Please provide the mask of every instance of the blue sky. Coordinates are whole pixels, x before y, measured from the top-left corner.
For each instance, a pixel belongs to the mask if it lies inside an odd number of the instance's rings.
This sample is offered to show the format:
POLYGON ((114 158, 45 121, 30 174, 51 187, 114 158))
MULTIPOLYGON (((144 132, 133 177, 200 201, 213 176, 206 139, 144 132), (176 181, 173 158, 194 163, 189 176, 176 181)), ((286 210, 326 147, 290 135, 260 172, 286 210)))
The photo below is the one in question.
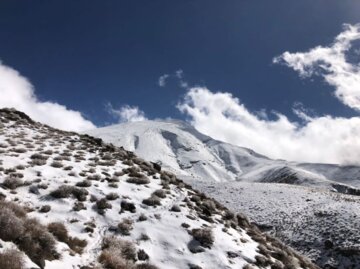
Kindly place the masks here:
POLYGON ((29 80, 33 86, 38 100, 56 102, 72 110, 81 112, 83 116, 97 126, 103 126, 117 121, 113 114, 109 113, 109 103, 114 110, 126 105, 139 107, 148 119, 169 117, 184 119, 189 117, 189 113, 181 113, 177 105, 189 91, 179 85, 179 79, 174 75, 177 70, 182 70, 182 80, 187 82, 189 87, 202 86, 214 93, 218 91, 230 93, 255 114, 264 108, 270 120, 277 118, 271 111, 285 115, 289 120, 302 124, 302 120, 293 112, 294 104, 301 103, 308 113, 319 116, 328 115, 347 118, 359 116, 359 112, 334 96, 334 86, 324 82, 323 76, 312 76, 306 79, 299 78, 299 71, 286 64, 273 64, 273 58, 285 52, 305 52, 317 46, 329 46, 337 35, 343 31, 344 23, 355 24, 360 22, 360 2, 356 0, 304 0, 300 1, 278 0, 240 0, 236 1, 190 0, 172 1, 164 0, 122 1, 116 0, 98 1, 88 0, 66 1, 39 1, 1 0, 0 5, 0 59, 3 65, 11 67, 29 80), (169 74, 165 87, 160 87, 158 83, 159 77, 165 74, 169 74))
POLYGON ((169 83, 167 88, 159 88, 157 84, 160 75, 182 69, 185 77, 191 84, 206 85, 210 90, 231 92, 251 109, 258 110, 263 108, 277 110, 292 117, 291 107, 294 102, 301 102, 320 113, 329 113, 337 115, 349 115, 353 113, 330 95, 326 85, 320 80, 300 80, 292 70, 272 64, 272 58, 286 51, 303 51, 322 44, 328 44, 341 30, 343 23, 356 23, 360 21, 360 3, 356 1, 311 0, 297 1, 174 1, 93 1, 89 0, 69 1, 29 1, 5 0, 0 2, 0 58, 4 64, 13 67, 32 82, 40 99, 55 101, 82 112, 97 125, 103 125, 113 120, 103 107, 110 100, 115 107, 126 104, 139 106, 149 118, 162 117, 183 117, 174 106, 184 91, 174 83, 169 83))

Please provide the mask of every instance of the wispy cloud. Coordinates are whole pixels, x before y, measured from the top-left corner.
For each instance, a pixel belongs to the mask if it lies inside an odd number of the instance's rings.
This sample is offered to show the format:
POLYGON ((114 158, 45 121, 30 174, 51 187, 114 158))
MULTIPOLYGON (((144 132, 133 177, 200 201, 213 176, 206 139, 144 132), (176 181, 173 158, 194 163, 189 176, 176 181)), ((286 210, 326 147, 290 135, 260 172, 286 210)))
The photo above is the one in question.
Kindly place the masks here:
POLYGON ((179 69, 172 74, 164 74, 158 78, 158 85, 161 87, 166 87, 167 83, 169 79, 173 79, 177 80, 178 84, 179 87, 184 88, 188 88, 188 83, 184 78, 184 74, 183 70, 179 69))
POLYGON ((281 63, 286 65, 298 72, 303 79, 314 75, 322 76, 326 82, 335 88, 335 94, 338 99, 346 105, 356 110, 360 110, 360 58, 358 54, 358 61, 354 63, 350 62, 347 58, 347 54, 352 48, 355 40, 360 40, 360 24, 352 25, 346 24, 342 33, 337 36, 333 44, 327 47, 318 46, 306 52, 300 52, 294 53, 286 52, 273 59, 274 63, 281 63))
POLYGON ((136 106, 134 106, 124 105, 117 109, 113 108, 113 107, 109 102, 106 107, 108 112, 114 117, 118 120, 119 123, 132 122, 147 120, 145 113, 136 106))
POLYGON ((94 124, 88 120, 85 119, 80 112, 68 109, 68 108, 55 102, 43 101, 38 100, 33 85, 24 77, 12 68, 5 65, 0 62, 0 107, 12 107, 26 113, 35 120, 49 125, 56 128, 73 131, 80 131, 95 128, 94 124))
POLYGON ((160 76, 158 80, 158 85, 161 87, 165 87, 166 85, 166 81, 169 76, 169 74, 165 74, 161 76, 160 76))

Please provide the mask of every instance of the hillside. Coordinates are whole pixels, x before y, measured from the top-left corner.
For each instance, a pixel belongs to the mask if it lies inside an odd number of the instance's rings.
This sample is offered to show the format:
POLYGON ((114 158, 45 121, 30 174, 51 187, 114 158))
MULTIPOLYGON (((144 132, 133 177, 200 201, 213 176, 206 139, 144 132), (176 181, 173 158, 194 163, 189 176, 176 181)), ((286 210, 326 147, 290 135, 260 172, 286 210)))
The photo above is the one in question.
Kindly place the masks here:
POLYGON ((130 151, 104 143, 100 140, 89 136, 57 130, 33 121, 23 113, 8 109, 0 109, 0 118, 0 268, 14 269, 47 268, 117 269, 128 268, 134 269, 179 268, 203 269, 220 268, 318 268, 307 260, 277 240, 262 233, 241 214, 235 214, 214 200, 197 191, 160 167, 137 157, 130 151))
POLYGON ((257 223, 263 231, 279 238, 304 255, 310 258, 323 268, 335 268, 339 269, 358 268, 360 261, 360 238, 358 234, 360 214, 359 202, 360 168, 356 166, 345 166, 330 164, 318 164, 290 162, 283 160, 273 160, 248 149, 217 141, 196 131, 192 126, 180 121, 145 121, 109 126, 88 132, 107 141, 134 151, 140 156, 155 162, 159 162, 188 183, 230 207, 233 211, 246 213, 252 222, 257 223))

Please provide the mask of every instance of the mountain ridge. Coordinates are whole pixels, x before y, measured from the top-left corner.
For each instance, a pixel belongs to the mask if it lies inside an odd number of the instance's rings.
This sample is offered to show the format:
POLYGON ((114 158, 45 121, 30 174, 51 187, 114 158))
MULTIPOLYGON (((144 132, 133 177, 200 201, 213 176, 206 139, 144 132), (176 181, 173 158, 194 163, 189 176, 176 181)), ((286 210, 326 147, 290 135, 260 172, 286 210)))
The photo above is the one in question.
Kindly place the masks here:
POLYGON ((120 124, 91 130, 86 132, 94 136, 100 137, 105 141, 135 152, 143 158, 160 163, 180 177, 191 177, 200 180, 223 181, 235 181, 258 182, 275 180, 281 174, 288 177, 288 183, 283 177, 280 183, 284 183, 315 187, 343 193, 360 194, 360 166, 344 166, 335 164, 301 163, 283 160, 273 160, 248 148, 235 146, 212 138, 199 132, 189 124, 180 120, 151 121, 144 121, 120 124))

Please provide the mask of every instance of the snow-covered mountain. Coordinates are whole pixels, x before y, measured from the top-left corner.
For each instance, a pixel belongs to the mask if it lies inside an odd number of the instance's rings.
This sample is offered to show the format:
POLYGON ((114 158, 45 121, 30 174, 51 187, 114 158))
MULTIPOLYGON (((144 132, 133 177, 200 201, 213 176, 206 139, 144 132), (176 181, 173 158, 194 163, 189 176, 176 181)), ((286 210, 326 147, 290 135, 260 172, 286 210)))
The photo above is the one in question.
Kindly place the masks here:
POLYGON ((360 194, 360 173, 360 167, 354 166, 345 166, 326 164, 313 164, 289 162, 282 160, 273 160, 257 153, 250 149, 236 146, 215 140, 199 132, 187 123, 180 121, 143 121, 120 124, 93 130, 87 132, 117 146, 122 146, 127 150, 133 151, 142 158, 153 162, 160 163, 167 169, 183 178, 190 177, 198 180, 213 181, 234 181, 283 183, 321 188, 344 193, 360 194))
MULTIPOLYGON (((57 130, 33 121, 23 113, 8 109, 0 109, 0 269, 53 269, 62 268, 101 269, 188 269, 289 268, 318 269, 311 262, 272 237, 262 233, 241 214, 235 214, 216 201, 197 191, 160 167, 137 157, 134 153, 105 143, 90 136, 57 130)), ((140 140, 134 144, 142 144, 140 140)))

